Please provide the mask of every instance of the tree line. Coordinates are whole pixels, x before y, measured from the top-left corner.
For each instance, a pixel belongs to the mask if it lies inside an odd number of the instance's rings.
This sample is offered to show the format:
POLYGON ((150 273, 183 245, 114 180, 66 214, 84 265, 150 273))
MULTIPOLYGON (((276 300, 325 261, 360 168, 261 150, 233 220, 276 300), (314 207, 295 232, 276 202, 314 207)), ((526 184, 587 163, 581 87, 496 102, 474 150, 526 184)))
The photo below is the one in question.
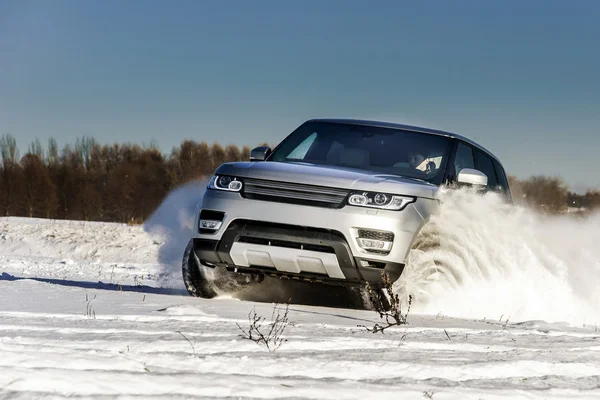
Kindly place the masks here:
POLYGON ((8 134, 0 136, 0 215, 115 222, 142 222, 153 212, 172 189, 191 180, 207 177, 222 163, 249 159, 250 148, 231 145, 224 147, 217 143, 210 145, 205 142, 184 141, 167 155, 161 154, 156 145, 142 146, 134 144, 101 145, 91 138, 79 138, 74 145, 67 145, 59 151, 56 141, 51 138, 46 148, 37 140, 29 145, 27 153, 20 157, 15 138, 8 134))
POLYGON ((570 191, 564 181, 559 177, 536 176, 526 179, 521 179, 511 176, 509 178, 513 199, 515 203, 527 206, 534 209, 539 212, 548 215, 553 215, 564 214, 570 212, 581 212, 585 214, 600 209, 600 190, 589 190, 583 194, 578 194, 570 191))
MULTIPOLYGON (((162 154, 156 145, 142 146, 134 144, 121 144, 103 145, 90 138, 78 138, 74 145, 67 145, 59 150, 56 140, 50 139, 45 148, 38 139, 30 144, 26 153, 21 157, 14 137, 9 134, 5 134, 0 137, 0 215, 131 223, 140 223, 150 216, 172 189, 191 180, 208 177, 222 163, 249 159, 250 148, 246 146, 211 144, 186 140, 168 154, 162 154)), ((515 202, 525 204, 547 214, 565 213, 569 208, 592 209, 600 207, 600 191, 590 191, 583 195, 571 193, 560 178, 539 176, 523 180, 511 177, 510 182, 515 202)))

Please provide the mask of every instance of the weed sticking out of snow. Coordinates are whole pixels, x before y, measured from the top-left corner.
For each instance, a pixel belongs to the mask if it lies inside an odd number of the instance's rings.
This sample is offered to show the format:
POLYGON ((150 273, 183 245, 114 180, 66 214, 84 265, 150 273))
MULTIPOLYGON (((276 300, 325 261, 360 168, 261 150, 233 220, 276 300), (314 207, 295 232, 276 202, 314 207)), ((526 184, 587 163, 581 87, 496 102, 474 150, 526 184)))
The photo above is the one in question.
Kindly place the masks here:
POLYGON ((96 295, 95 294, 93 298, 89 298, 88 294, 86 292, 86 316, 87 318, 96 319, 96 314, 92 304, 92 301, 96 299, 96 295))
POLYGON ((372 328, 362 325, 358 325, 373 333, 382 333, 389 328, 408 324, 408 315, 412 301, 412 297, 410 294, 408 300, 408 305, 406 313, 402 314, 401 303, 398 294, 393 292, 393 283, 388 274, 382 271, 382 279, 383 289, 374 288, 370 283, 366 283, 366 289, 373 309, 378 313, 381 320, 383 320, 383 324, 376 323, 372 328))
POLYGON ((432 391, 424 391, 422 396, 428 399, 433 399, 433 397, 436 392, 435 390, 430 390, 432 391))
POLYGON ((288 318, 289 306, 287 303, 282 314, 276 305, 273 309, 271 321, 267 323, 265 317, 257 315, 255 308, 248 314, 248 321, 249 325, 247 329, 242 328, 238 323, 237 326, 242 333, 240 336, 241 338, 253 341, 258 344, 263 344, 267 348, 269 352, 275 352, 287 339, 283 337, 283 333, 290 323, 288 318))
MULTIPOLYGON (((189 339, 189 338, 180 331, 178 331, 176 332, 180 335, 188 342, 192 349, 193 355, 197 354, 196 353, 195 346, 189 339)), ((194 338, 194 343, 196 342, 196 338, 194 338)))

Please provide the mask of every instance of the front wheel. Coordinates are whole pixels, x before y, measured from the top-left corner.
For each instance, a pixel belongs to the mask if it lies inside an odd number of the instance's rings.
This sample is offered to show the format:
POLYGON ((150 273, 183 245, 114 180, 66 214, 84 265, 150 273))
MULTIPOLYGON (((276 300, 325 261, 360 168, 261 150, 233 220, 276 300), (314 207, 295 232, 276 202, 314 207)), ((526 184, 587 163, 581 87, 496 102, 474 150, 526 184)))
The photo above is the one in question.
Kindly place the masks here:
POLYGON ((194 297, 198 297, 210 299, 225 294, 231 295, 236 293, 252 284, 259 283, 264 279, 264 275, 254 275, 237 273, 228 271, 224 266, 218 266, 210 267, 204 266, 196 256, 193 250, 193 240, 190 240, 184 252, 182 263, 182 272, 184 283, 189 294, 194 297))
POLYGON ((182 263, 182 274, 184 283, 189 294, 194 297, 198 297, 210 299, 216 297, 217 295, 205 272, 206 267, 200 265, 193 251, 193 240, 190 240, 184 252, 182 263))
POLYGON ((456 258, 460 259, 467 255, 465 250, 451 244, 449 238, 442 238, 435 223, 428 223, 419 233, 408 254, 405 267, 401 276, 395 284, 395 290, 400 296, 401 301, 407 302, 410 295, 417 303, 425 303, 434 298, 434 294, 442 287, 458 291, 463 281, 461 271, 455 268, 456 258))
POLYGON ((360 289, 360 293, 363 303, 364 309, 380 312, 386 312, 391 310, 391 303, 385 287, 381 287, 368 285, 366 287, 360 289))

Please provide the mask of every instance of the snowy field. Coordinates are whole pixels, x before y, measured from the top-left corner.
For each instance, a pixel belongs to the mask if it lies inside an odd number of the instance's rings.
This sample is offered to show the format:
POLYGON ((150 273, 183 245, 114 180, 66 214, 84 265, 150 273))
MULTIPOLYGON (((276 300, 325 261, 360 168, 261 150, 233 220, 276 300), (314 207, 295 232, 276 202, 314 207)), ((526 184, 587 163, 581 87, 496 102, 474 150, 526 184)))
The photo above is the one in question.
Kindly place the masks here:
MULTIPOLYGON (((283 333, 287 340, 276 352, 269 352, 266 347, 241 338, 238 325, 247 329, 249 311, 271 318, 274 304, 259 296, 242 299, 228 298, 206 300, 187 297, 176 267, 165 264, 164 248, 173 247, 172 238, 137 227, 114 224, 0 218, 0 398, 232 398, 441 399, 552 398, 569 399, 600 398, 600 331, 592 324, 550 321, 546 318, 521 320, 491 311, 488 315, 476 312, 468 318, 451 317, 452 309, 417 309, 409 314, 407 326, 389 329, 383 334, 370 334, 360 325, 371 326, 380 320, 373 311, 339 307, 344 295, 316 296, 324 305, 311 305, 316 297, 299 295, 289 307, 289 324, 283 333)), ((481 303, 481 298, 471 297, 471 303, 481 303)), ((279 282, 265 281, 281 289, 279 282)))

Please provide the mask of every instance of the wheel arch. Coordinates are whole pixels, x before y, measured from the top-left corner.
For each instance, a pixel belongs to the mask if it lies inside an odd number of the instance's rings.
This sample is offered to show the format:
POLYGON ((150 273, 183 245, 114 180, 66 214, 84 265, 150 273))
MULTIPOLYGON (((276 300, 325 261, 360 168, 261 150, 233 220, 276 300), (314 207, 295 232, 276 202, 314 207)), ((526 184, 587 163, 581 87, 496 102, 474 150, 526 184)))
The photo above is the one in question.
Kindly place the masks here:
POLYGON ((436 199, 430 199, 420 198, 413 205, 418 214, 421 218, 418 228, 414 233, 411 241, 404 256, 404 264, 408 262, 410 253, 412 249, 419 244, 419 242, 423 240, 423 236, 431 232, 435 231, 433 218, 438 211, 439 207, 439 201, 436 199))

